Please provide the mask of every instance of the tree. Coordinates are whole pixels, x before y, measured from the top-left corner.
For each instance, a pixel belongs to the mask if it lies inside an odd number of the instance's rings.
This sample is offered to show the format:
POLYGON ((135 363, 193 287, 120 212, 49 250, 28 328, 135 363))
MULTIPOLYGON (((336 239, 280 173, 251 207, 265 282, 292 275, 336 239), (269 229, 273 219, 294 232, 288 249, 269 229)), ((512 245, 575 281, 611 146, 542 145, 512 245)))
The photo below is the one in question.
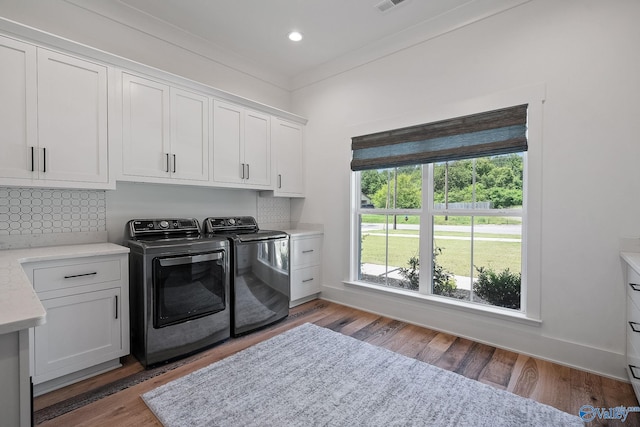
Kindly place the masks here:
POLYGON ((447 199, 449 203, 474 201, 474 194, 476 202, 492 202, 492 206, 496 208, 505 208, 522 205, 522 189, 523 157, 516 154, 479 158, 475 160, 475 186, 473 176, 473 160, 463 160, 448 162, 448 169, 445 173, 445 163, 434 165, 434 201, 442 204, 445 200, 445 174, 447 178, 447 199))
POLYGON ((367 197, 371 197, 381 188, 386 185, 386 173, 382 173, 376 170, 366 170, 361 173, 361 190, 367 197))
POLYGON ((395 183, 396 179, 392 177, 389 181, 389 185, 382 186, 371 198, 373 203, 376 208, 394 208, 408 209, 419 208, 421 205, 421 178, 413 173, 401 173, 399 172, 397 176, 397 196, 394 203, 394 192, 396 187, 395 183))

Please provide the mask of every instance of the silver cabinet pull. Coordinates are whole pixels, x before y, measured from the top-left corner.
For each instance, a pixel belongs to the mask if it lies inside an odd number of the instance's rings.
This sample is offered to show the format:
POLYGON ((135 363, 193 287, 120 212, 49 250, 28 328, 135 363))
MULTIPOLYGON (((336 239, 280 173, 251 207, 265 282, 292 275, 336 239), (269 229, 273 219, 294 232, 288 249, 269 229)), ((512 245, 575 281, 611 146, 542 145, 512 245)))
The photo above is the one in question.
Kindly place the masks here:
POLYGON ((34 172, 35 170, 35 147, 33 146, 30 147, 31 155, 31 171, 34 172))
POLYGON ((305 283, 310 282, 314 280, 313 278, 308 278, 310 279, 302 280, 302 283, 305 283))
POLYGON ((635 291, 640 291, 640 284, 629 283, 629 286, 635 291))
POLYGON ((93 272, 89 273, 79 274, 74 275, 70 275, 64 276, 64 279, 69 279, 73 278, 82 277, 88 276, 97 275, 97 272, 93 272))
POLYGON ((640 323, 637 323, 635 322, 630 321, 628 322, 630 326, 632 331, 640 333, 640 329, 636 329, 636 326, 640 326, 640 323))
POLYGON ((241 179, 245 179, 245 164, 243 163, 241 163, 241 179))
POLYGON ((45 173, 46 173, 47 163, 46 148, 43 147, 43 168, 42 172, 45 173))
POLYGON ((119 316, 118 309, 118 297, 116 294, 115 299, 115 319, 118 319, 118 314, 119 316))
POLYGON ((246 179, 249 180, 250 175, 249 171, 250 173, 250 170, 249 166, 250 166, 247 162, 246 167, 246 179))
POLYGON ((303 254, 307 253, 311 253, 315 251, 312 249, 309 250, 303 250, 302 252, 303 254))
POLYGON ((177 155, 173 154, 173 173, 176 173, 176 156, 177 155))
POLYGON ((170 166, 169 153, 167 153, 165 154, 166 158, 166 170, 164 170, 168 173, 170 169, 170 166))
POLYGON ((278 174, 278 187, 279 189, 282 188, 282 175, 280 174, 278 174))

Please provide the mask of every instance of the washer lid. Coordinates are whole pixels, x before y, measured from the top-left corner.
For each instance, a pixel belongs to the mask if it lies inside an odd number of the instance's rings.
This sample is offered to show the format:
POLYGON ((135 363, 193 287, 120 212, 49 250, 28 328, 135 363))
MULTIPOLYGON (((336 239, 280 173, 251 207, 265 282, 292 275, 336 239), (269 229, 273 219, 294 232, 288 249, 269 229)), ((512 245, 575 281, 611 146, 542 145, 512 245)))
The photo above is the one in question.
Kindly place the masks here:
POLYGON ((150 254, 168 254, 205 252, 220 249, 228 249, 229 243, 225 237, 213 236, 208 237, 199 235, 194 237, 158 238, 154 237, 150 238, 141 238, 129 240, 124 244, 139 253, 150 254))

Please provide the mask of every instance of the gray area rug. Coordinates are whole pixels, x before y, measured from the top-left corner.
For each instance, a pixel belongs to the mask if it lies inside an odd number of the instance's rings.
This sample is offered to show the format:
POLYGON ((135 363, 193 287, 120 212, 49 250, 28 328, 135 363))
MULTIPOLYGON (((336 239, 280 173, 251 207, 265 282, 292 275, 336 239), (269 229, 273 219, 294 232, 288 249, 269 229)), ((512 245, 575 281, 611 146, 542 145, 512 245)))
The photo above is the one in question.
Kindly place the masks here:
POLYGON ((307 323, 146 393, 141 397, 165 427, 192 426, 489 426, 584 426, 579 418, 551 407, 492 387, 425 363, 320 327, 307 323))

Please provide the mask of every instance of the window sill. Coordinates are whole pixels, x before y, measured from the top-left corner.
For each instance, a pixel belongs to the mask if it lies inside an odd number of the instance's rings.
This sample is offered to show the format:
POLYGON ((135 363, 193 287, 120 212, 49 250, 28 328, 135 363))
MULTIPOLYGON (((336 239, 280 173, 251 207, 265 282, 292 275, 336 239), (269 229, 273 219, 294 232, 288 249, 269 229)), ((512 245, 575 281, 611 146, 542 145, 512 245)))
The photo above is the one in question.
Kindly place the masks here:
POLYGON ((379 293, 390 294, 413 301, 419 301, 426 304, 455 309, 466 312, 514 322, 531 326, 542 326, 542 320, 529 317, 524 313, 502 308, 480 304, 475 304, 463 301, 440 296, 420 294, 420 293, 357 281, 344 281, 344 285, 356 287, 379 293))

